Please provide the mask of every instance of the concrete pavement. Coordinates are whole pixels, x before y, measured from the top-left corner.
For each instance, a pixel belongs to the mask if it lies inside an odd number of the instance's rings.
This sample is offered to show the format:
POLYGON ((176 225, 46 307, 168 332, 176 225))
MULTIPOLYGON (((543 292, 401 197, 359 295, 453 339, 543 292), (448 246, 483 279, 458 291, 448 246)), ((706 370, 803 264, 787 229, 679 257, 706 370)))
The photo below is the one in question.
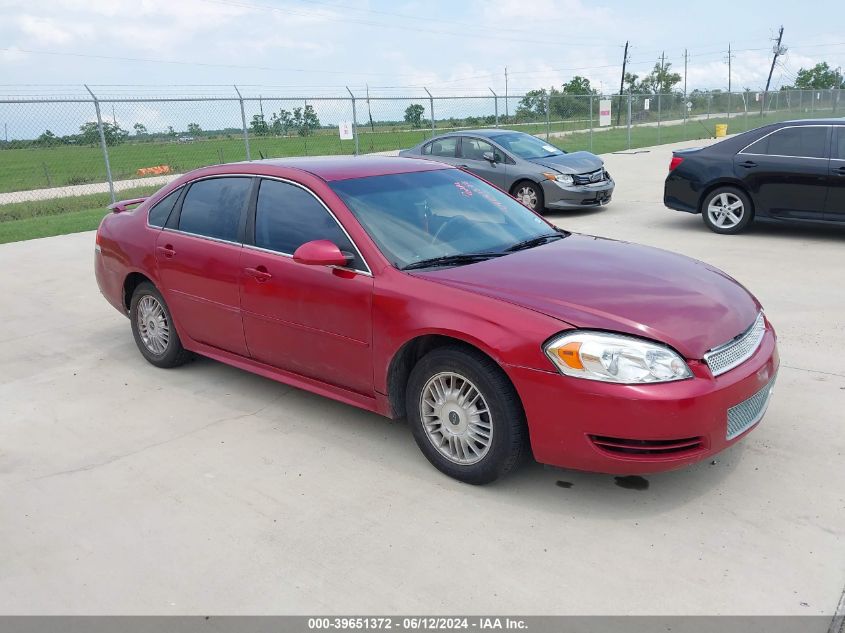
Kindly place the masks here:
POLYGON ((92 232, 0 246, 0 294, 3 298, 0 368, 0 614, 468 613, 489 614, 753 614, 832 615, 845 583, 845 366, 844 232, 818 228, 758 227, 742 236, 719 236, 706 231, 700 218, 663 209, 661 198, 670 149, 664 147, 637 154, 608 155, 606 164, 619 183, 613 204, 599 210, 553 214, 551 219, 569 229, 655 245, 702 259, 725 269, 758 295, 779 332, 782 366, 771 408, 758 429, 715 461, 678 472, 649 476, 647 490, 622 489, 609 477, 529 465, 494 485, 478 488, 451 481, 427 464, 403 425, 207 360, 166 372, 146 363, 135 348, 127 321, 101 299, 92 273, 92 232))

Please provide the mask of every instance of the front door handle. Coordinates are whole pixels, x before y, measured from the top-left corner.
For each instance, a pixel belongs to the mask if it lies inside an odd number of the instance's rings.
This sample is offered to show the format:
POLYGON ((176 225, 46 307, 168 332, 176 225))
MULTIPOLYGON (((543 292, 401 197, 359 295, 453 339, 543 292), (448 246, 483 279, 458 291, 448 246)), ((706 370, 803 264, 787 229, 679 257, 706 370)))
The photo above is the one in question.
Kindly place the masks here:
POLYGON ((272 275, 268 272, 266 266, 260 265, 254 268, 250 267, 244 268, 244 272, 248 275, 256 279, 260 283, 265 282, 272 278, 272 275))
POLYGON ((749 160, 747 160, 739 164, 741 167, 748 168, 752 168, 757 166, 757 163, 749 160))
POLYGON ((173 258, 176 252, 172 245, 168 244, 164 246, 160 246, 156 247, 157 253, 164 257, 169 258, 173 258))

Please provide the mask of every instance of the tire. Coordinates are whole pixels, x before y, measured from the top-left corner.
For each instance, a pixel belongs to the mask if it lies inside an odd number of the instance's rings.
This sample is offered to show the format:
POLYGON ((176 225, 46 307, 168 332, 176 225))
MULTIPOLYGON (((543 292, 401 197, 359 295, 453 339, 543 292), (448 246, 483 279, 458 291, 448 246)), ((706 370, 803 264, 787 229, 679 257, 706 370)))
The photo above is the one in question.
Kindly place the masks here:
POLYGON ((486 484, 505 474, 518 464, 526 452, 527 432, 524 412, 514 387, 499 366, 486 356, 470 348, 448 346, 435 349, 420 359, 411 372, 406 393, 406 412, 417 444, 427 459, 443 473, 458 480, 475 485, 486 484), (456 395, 472 401, 469 405, 462 406, 456 395), (438 396, 436 403, 433 396, 436 392, 438 396))
POLYGON ((133 336, 140 352, 149 363, 161 368, 171 368, 179 366, 191 360, 192 354, 183 347, 176 331, 170 311, 160 292, 150 282, 142 282, 134 290, 130 304, 130 322, 133 336))
POLYGON ((752 222, 754 213, 752 202, 746 193, 738 188, 726 186, 715 189, 708 194, 702 203, 701 212, 704 223, 712 231, 719 234, 736 234, 741 232, 752 222))
POLYGON ((538 184, 528 180, 521 180, 512 189, 513 195, 516 199, 529 208, 538 213, 543 213, 545 209, 544 204, 544 195, 542 187, 538 184))

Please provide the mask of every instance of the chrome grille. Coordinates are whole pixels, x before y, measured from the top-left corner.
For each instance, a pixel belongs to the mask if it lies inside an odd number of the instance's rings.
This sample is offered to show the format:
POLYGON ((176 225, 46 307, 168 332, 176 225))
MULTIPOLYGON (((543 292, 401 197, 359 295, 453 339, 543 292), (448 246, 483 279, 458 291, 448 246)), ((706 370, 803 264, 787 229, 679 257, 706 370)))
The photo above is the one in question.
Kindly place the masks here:
POLYGON ((740 435, 746 430, 758 422, 764 415, 772 395, 775 378, 773 378, 766 386, 751 397, 744 401, 728 409, 726 439, 730 440, 740 435))
POLYGON ((714 376, 722 374, 739 365, 752 356, 759 346, 765 333, 765 320, 761 312, 748 330, 727 343, 712 349, 704 355, 704 359, 714 376))
POLYGON ((578 174, 573 176, 574 183, 580 185, 593 184, 601 182, 605 179, 603 168, 594 171, 582 174, 578 174))

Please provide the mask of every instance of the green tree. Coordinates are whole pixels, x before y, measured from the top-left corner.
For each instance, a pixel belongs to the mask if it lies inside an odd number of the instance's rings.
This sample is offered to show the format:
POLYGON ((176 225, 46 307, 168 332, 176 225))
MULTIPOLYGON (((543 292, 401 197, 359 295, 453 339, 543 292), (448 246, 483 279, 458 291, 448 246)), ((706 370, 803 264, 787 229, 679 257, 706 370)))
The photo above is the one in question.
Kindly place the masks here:
POLYGON ((264 116, 261 114, 254 114, 249 127, 253 134, 257 136, 265 136, 269 134, 269 127, 265 120, 264 116))
POLYGON ((203 132, 202 128, 196 123, 193 122, 188 124, 187 129, 188 134, 194 136, 194 137, 201 136, 203 132))
POLYGON ((60 144, 61 140, 54 133, 48 129, 43 133, 36 139, 36 144, 49 147, 60 144))
POLYGON ((834 88, 845 89, 845 79, 840 69, 830 69, 828 62, 821 62, 816 64, 813 68, 807 69, 801 68, 797 74, 794 89, 829 89, 834 88))
POLYGON ((422 127, 423 121, 424 107, 419 104, 412 104, 407 107, 404 114, 404 120, 415 128, 419 128, 422 127))
POLYGON ((520 118, 529 118, 535 116, 545 116, 546 112, 546 102, 549 92, 544 88, 527 91, 518 104, 515 115, 520 118))
POLYGON ((592 88, 589 79, 576 75, 567 83, 563 84, 562 89, 565 94, 570 95, 586 95, 597 94, 597 91, 592 88))
POLYGON ((282 108, 278 114, 274 113, 271 114, 271 126, 274 134, 279 135, 287 135, 288 131, 291 129, 293 124, 291 111, 290 112, 282 108))
MULTIPOLYGON (((103 134, 107 145, 112 146, 120 144, 128 137, 129 133, 121 128, 118 124, 106 122, 103 122, 103 134)), ((88 122, 80 126, 80 140, 84 143, 95 145, 99 143, 100 139, 98 126, 97 122, 88 122)))
POLYGON ((301 116, 301 123, 297 132, 302 136, 310 135, 313 130, 319 128, 320 122, 312 105, 305 105, 304 110, 301 116))
POLYGON ((139 122, 133 125, 134 133, 135 131, 135 136, 145 136, 149 133, 145 125, 139 122))

